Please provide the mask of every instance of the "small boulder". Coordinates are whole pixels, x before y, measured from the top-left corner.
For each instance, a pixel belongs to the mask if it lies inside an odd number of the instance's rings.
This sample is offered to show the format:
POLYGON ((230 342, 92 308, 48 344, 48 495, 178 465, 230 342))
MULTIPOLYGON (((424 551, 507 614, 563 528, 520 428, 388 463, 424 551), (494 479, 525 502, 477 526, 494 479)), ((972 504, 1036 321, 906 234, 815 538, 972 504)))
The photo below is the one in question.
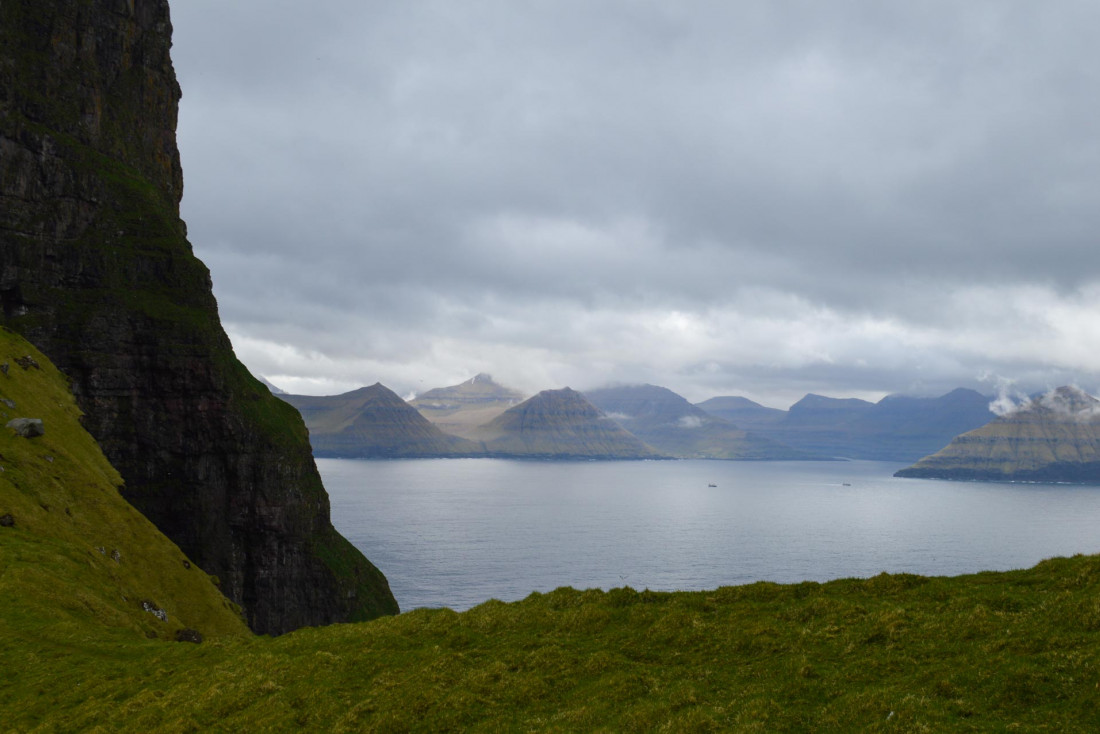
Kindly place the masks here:
POLYGON ((7 422, 6 427, 13 429, 17 435, 27 438, 31 438, 44 435, 44 425, 42 419, 30 418, 17 418, 7 422))
POLYGON ((202 635, 196 630, 189 628, 182 628, 176 632, 175 639, 179 642, 201 643, 203 639, 202 635))
POLYGON ((142 609, 152 614, 161 621, 167 621, 167 613, 161 608, 153 602, 149 600, 143 600, 141 603, 142 609))
POLYGON ((14 527, 15 523, 14 517, 9 513, 0 516, 0 527, 14 527))
POLYGON ((29 355, 14 359, 16 363, 25 370, 32 369, 40 369, 40 366, 34 358, 29 355))

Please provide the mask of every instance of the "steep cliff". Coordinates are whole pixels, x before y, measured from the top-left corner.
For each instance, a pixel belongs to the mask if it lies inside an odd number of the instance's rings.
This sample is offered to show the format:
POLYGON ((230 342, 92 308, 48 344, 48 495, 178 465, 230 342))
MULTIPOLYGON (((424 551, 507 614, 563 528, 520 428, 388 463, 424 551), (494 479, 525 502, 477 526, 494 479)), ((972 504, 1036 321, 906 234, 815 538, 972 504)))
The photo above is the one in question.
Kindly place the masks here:
POLYGON ((88 429, 125 480, 124 495, 205 570, 220 577, 222 592, 245 608, 252 629, 273 634, 298 627, 396 612, 385 578, 331 527, 328 498, 312 461, 304 426, 294 410, 276 398, 237 361, 219 319, 207 269, 192 253, 178 209, 183 179, 174 135, 179 91, 169 55, 171 28, 166 0, 4 0, 0 5, 0 297, 4 324, 28 337, 69 376, 88 429))
POLYGON ((305 396, 284 394, 279 397, 298 409, 306 423, 315 455, 319 457, 381 458, 457 457, 482 455, 485 448, 479 443, 445 433, 384 385, 379 383, 344 394, 333 396, 305 396))
POLYGON ((1012 481, 1066 482, 1100 484, 1100 401, 1074 387, 1060 387, 981 427, 958 436, 941 450, 896 473, 901 477, 1012 481))

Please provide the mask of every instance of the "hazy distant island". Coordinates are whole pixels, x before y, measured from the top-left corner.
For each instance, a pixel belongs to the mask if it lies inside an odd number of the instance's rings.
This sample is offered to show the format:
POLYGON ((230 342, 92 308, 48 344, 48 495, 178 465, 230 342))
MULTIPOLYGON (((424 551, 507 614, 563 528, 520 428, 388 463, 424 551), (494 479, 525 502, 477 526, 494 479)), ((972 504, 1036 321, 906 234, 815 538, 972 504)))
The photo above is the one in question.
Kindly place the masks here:
POLYGON ((1100 401, 1075 387, 1063 386, 1043 395, 1034 397, 1007 414, 997 417, 984 426, 958 436, 943 449, 897 472, 895 476, 906 477, 996 481, 1062 482, 1100 484, 1100 401))

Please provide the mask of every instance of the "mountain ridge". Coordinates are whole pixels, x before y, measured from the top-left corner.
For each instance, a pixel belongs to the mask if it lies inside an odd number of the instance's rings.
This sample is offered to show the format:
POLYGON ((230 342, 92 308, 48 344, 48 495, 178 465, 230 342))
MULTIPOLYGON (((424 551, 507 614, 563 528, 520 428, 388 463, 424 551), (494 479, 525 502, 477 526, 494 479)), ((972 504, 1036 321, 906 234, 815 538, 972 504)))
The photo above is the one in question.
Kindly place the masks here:
POLYGON ((647 384, 609 387, 586 391, 585 396, 598 408, 636 436, 662 453, 679 458, 727 459, 736 460, 791 460, 821 458, 744 430, 693 405, 683 397, 666 388, 647 384))
POLYGON ((989 408, 990 398, 972 390, 960 387, 934 399, 890 394, 875 404, 855 398, 833 398, 809 393, 785 411, 765 407, 743 398, 725 397, 713 398, 697 405, 750 431, 805 451, 828 456, 859 459, 913 462, 947 445, 955 436, 983 425, 994 417, 989 408))

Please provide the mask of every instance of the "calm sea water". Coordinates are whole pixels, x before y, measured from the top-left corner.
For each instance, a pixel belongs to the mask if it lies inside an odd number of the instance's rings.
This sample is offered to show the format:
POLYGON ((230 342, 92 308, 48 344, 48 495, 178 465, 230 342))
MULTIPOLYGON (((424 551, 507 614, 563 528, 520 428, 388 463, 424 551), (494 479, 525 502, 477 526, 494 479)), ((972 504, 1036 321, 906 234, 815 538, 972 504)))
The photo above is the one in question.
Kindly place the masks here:
POLYGON ((763 580, 784 582, 870 576, 883 571, 943 575, 1027 567, 1051 556, 1100 552, 1100 487, 936 481, 892 478, 900 464, 876 462, 727 462, 723 461, 551 462, 469 459, 367 461, 324 459, 317 463, 331 497, 333 524, 386 574, 402 609, 446 606, 460 611, 492 598, 510 601, 561 586, 666 590, 699 590, 763 580))

